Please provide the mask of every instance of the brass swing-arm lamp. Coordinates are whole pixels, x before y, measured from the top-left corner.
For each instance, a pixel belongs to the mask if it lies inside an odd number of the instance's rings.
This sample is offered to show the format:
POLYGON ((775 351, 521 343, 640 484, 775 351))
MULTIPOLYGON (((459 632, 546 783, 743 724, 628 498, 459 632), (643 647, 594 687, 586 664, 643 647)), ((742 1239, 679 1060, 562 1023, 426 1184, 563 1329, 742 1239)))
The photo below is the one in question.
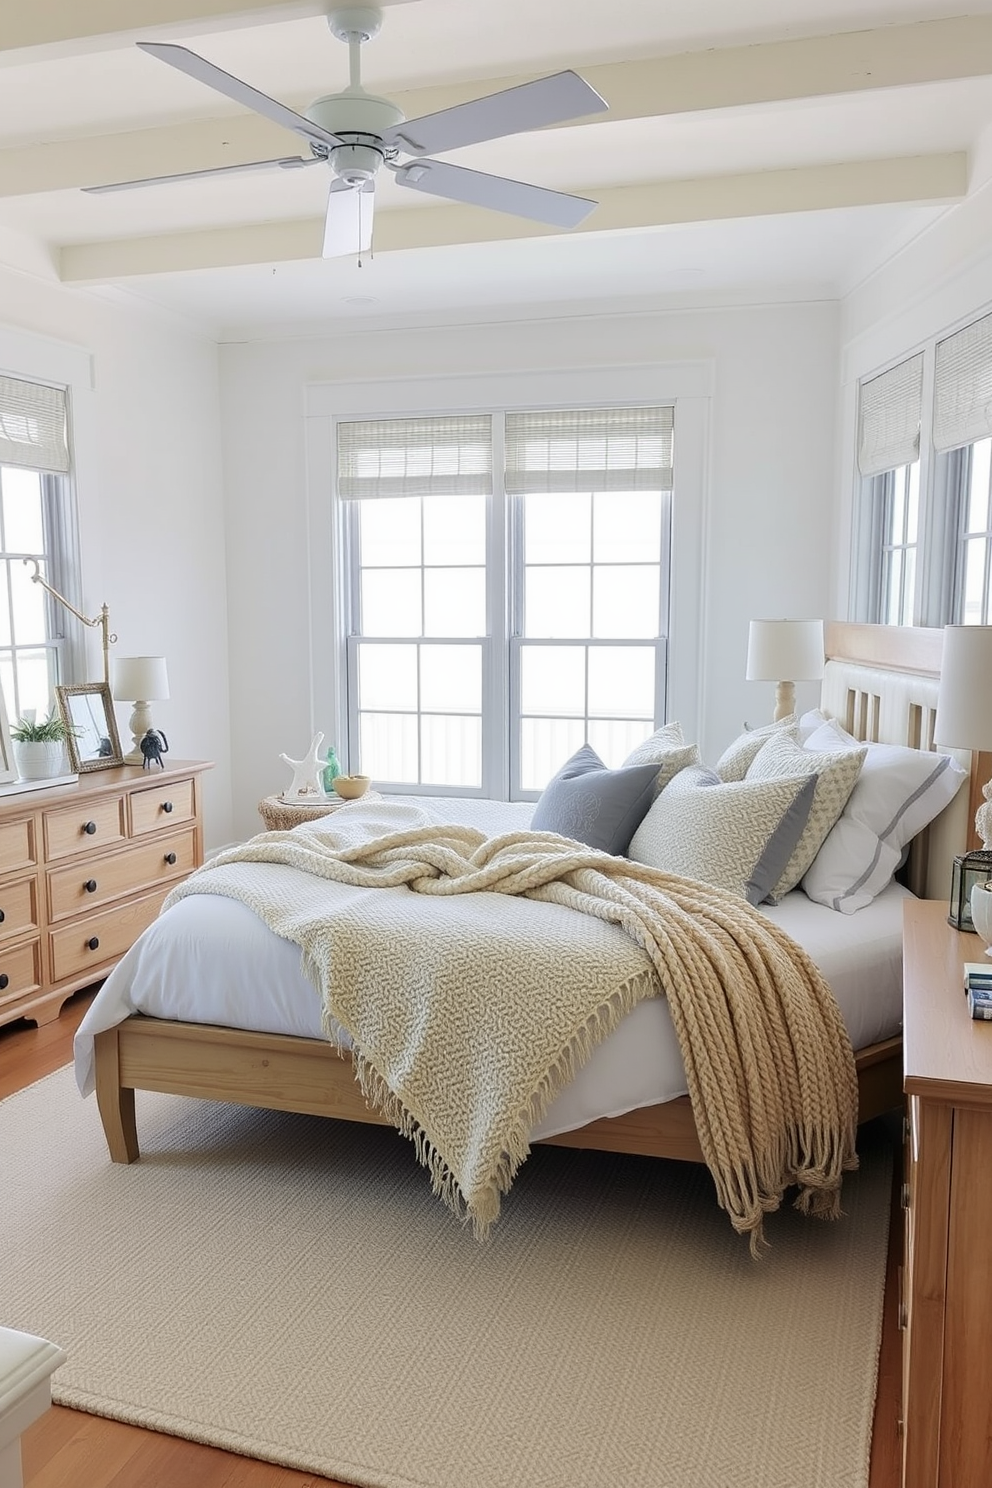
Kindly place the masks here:
POLYGON ((89 627, 101 626, 104 667, 104 683, 109 687, 110 683, 109 660, 109 645, 117 642, 117 635, 109 631, 109 608, 104 602, 98 615, 92 618, 86 617, 44 579, 40 572, 39 560, 33 557, 25 557, 22 562, 34 565, 34 572, 31 576, 31 581, 40 584, 44 590, 62 605, 83 624, 89 627))

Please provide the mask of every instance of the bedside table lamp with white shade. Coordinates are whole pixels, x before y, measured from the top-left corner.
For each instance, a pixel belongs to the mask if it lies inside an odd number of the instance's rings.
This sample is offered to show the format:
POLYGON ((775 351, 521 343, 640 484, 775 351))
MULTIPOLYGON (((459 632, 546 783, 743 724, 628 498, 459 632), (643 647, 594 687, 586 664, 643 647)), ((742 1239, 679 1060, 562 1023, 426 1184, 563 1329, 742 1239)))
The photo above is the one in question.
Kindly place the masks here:
MULTIPOLYGON (((934 734, 934 744, 981 752, 992 750, 992 626, 956 625, 945 627, 934 734)), ((952 878, 949 921, 959 929, 972 930, 971 896, 973 888, 992 879, 992 784, 992 780, 983 787, 984 803, 976 811, 975 826, 983 849, 955 857, 952 878)))
POLYGON ((746 680, 776 681, 777 685, 774 721, 778 722, 795 711, 795 681, 800 680, 818 680, 823 677, 825 658, 823 620, 751 620, 749 629, 746 680))
POLYGON ((113 659, 112 678, 112 693, 115 700, 132 702, 133 709, 129 722, 134 748, 123 757, 126 764, 144 764, 140 744, 146 733, 153 728, 149 702, 168 700, 170 696, 166 660, 160 656, 142 657, 118 657, 113 659))

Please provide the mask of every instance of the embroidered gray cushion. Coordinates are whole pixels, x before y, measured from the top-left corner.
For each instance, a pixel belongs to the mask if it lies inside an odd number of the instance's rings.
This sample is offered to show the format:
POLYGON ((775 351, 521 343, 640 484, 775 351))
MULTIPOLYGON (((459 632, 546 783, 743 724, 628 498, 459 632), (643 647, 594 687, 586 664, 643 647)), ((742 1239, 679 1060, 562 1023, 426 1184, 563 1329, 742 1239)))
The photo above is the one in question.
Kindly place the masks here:
POLYGON ((721 782, 715 773, 704 766, 689 767, 678 773, 657 798, 630 842, 629 858, 681 877, 694 879, 741 895, 753 905, 761 903, 779 880, 805 827, 816 784, 809 776, 753 782, 745 781, 721 782))
POLYGON ((607 769, 592 747, 586 744, 572 756, 550 781, 539 799, 531 821, 531 830, 554 832, 613 855, 625 855, 632 836, 654 798, 658 766, 656 762, 614 770, 607 769))
POLYGON ((867 753, 865 746, 824 751, 813 751, 803 748, 791 734, 781 732, 768 738, 747 770, 746 781, 763 781, 806 774, 815 779, 815 791, 807 823, 783 873, 768 897, 775 904, 800 882, 812 863, 829 832, 840 816, 857 780, 867 753))

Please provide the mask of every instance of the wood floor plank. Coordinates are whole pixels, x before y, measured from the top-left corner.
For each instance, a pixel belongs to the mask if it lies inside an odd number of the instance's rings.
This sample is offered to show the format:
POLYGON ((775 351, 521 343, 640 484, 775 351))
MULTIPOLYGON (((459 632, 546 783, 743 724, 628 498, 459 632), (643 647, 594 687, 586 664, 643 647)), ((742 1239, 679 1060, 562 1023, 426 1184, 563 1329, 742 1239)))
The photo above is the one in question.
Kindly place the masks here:
MULTIPOLYGON (((32 1425, 22 1438, 25 1488, 346 1488, 311 1473, 301 1473, 129 1425, 56 1407, 32 1425)), ((899 1488, 900 1446, 897 1429, 901 1340, 896 1325, 898 1235, 900 1218, 895 1212, 889 1251, 881 1360, 871 1459, 870 1488, 899 1488)), ((71 1061, 73 1036, 94 993, 80 993, 64 1006, 58 1019, 40 1028, 14 1024, 0 1029, 0 1099, 14 1093, 71 1061)))

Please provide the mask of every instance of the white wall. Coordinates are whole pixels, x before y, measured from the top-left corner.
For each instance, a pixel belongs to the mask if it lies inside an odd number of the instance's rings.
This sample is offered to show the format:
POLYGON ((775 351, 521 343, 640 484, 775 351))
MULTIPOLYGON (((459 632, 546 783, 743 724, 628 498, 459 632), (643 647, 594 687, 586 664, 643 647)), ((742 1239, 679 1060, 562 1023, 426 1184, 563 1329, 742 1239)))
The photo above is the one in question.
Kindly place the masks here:
MULTIPOLYGON (((835 304, 620 316, 592 316, 408 329, 369 328, 332 337, 229 345, 220 350, 226 508, 235 833, 258 831, 257 800, 289 783, 278 753, 302 754, 317 727, 330 733, 334 721, 324 704, 335 667, 331 635, 318 635, 311 655, 310 614, 325 612, 334 576, 319 523, 330 493, 307 485, 324 479, 325 462, 307 455, 308 388, 339 385, 353 410, 362 384, 369 414, 375 414, 377 380, 391 392, 407 381, 413 407, 425 379, 464 379, 602 368, 644 368, 646 378, 669 363, 705 363, 711 392, 695 510, 687 510, 676 488, 675 584, 682 596, 671 656, 672 709, 712 759, 745 720, 759 723, 771 717, 774 688, 743 681, 748 619, 755 617, 830 616, 827 607, 832 588, 838 347, 835 304)), ((817 687, 799 688, 802 706, 815 702, 817 687)))
MULTIPOLYGON (((29 275, 0 269, 0 371, 69 383, 83 586, 82 611, 92 617, 107 602, 118 655, 166 654, 172 699, 155 705, 152 717, 166 731, 174 757, 215 760, 216 768, 205 777, 205 827, 208 846, 230 840, 232 820, 227 672, 228 644, 218 386, 217 349, 212 342, 136 308, 115 304, 29 275)), ((98 630, 87 632, 90 678, 103 680, 98 630)), ((129 705, 116 705, 124 749, 130 748, 129 705)))

